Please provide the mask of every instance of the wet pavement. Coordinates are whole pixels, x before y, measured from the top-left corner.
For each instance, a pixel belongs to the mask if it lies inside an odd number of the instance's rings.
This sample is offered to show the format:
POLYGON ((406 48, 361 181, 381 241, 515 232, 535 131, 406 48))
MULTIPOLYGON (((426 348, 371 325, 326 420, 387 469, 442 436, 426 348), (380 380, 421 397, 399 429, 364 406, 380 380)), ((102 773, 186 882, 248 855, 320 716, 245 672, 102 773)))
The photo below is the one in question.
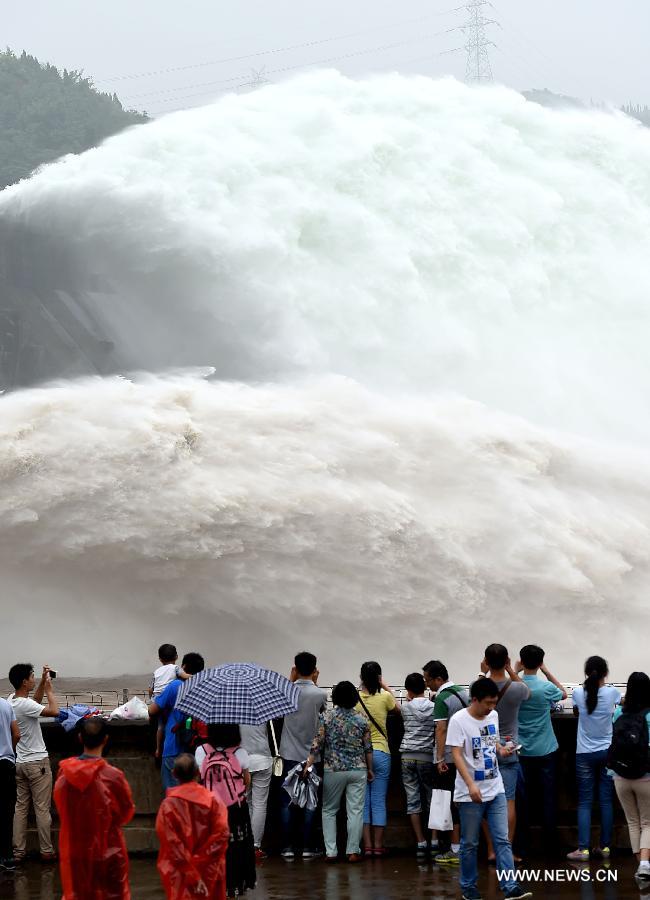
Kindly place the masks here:
MULTIPOLYGON (((443 900, 460 897, 457 871, 442 870, 431 864, 421 865, 408 856, 363 862, 354 866, 341 861, 338 865, 326 865, 323 860, 285 862, 276 858, 265 861, 258 869, 259 878, 257 890, 249 894, 251 900, 387 900, 411 897, 426 900, 443 900)), ((634 880, 635 863, 630 856, 613 860, 607 868, 594 864, 581 869, 560 863, 550 869, 543 881, 528 885, 537 898, 580 898, 584 900, 650 900, 650 884, 643 890, 634 880), (580 873, 581 882, 567 882, 567 872, 580 873)), ((61 894, 57 871, 54 867, 31 863, 13 875, 0 875, 0 900, 60 900, 61 894)), ((131 863, 132 900, 164 900, 154 859, 134 859, 131 863)), ((498 888, 495 871, 482 864, 479 885, 485 900, 495 900, 503 896, 498 888)), ((523 871, 534 871, 538 866, 532 865, 523 871)))

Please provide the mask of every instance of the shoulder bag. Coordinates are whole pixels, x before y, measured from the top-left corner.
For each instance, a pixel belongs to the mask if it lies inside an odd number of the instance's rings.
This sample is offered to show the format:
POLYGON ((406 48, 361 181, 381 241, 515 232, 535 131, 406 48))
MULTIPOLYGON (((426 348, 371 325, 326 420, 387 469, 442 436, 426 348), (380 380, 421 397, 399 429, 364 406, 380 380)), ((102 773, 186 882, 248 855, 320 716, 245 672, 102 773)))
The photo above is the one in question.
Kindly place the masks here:
POLYGON ((273 746, 274 757, 273 760, 273 775, 280 778, 283 774, 283 761, 279 754, 273 721, 271 720, 269 723, 273 746))
POLYGON ((387 735, 381 727, 374 718, 366 706, 360 694, 359 699, 367 717, 384 739, 388 741, 387 735))

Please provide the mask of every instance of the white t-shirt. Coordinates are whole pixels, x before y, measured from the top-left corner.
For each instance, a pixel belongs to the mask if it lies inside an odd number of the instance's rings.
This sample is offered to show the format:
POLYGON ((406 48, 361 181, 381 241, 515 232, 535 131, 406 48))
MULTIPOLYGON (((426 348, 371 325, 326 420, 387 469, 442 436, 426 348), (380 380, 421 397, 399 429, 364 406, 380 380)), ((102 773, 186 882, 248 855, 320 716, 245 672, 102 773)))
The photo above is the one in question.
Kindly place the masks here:
POLYGON ((46 707, 30 698, 16 698, 13 694, 8 698, 13 708, 20 731, 21 736, 16 749, 16 760, 18 764, 38 761, 49 758, 42 733, 40 719, 41 714, 46 707))
POLYGON ((156 699, 171 682, 175 680, 181 670, 176 664, 166 664, 159 667, 154 671, 151 684, 152 692, 152 698, 156 699))
MULTIPOLYGON (((240 747, 235 751, 235 755, 239 762, 242 770, 249 768, 249 756, 246 750, 240 747)), ((199 769, 200 769, 203 762, 207 755, 207 753, 203 746, 200 746, 196 749, 195 756, 196 763, 199 769)), ((217 750, 222 750, 225 748, 216 747, 217 750)))
MULTIPOLYGON (((453 715, 449 721, 446 746, 463 748, 465 762, 481 791, 483 802, 491 800, 504 790, 502 779, 498 766, 497 747, 499 740, 499 717, 495 710, 482 719, 473 718, 468 709, 462 709, 453 715)), ((454 798, 455 802, 471 802, 468 787, 458 771, 455 784, 454 798)))

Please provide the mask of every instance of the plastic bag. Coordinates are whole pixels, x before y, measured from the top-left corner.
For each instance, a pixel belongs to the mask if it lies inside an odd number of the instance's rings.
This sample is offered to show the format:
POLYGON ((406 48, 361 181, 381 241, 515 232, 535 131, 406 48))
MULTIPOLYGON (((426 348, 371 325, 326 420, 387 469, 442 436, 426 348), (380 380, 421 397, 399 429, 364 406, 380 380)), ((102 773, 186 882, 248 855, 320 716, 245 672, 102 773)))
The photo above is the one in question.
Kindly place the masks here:
POLYGON ((148 708, 144 701, 138 697, 132 697, 130 700, 113 710, 109 717, 110 719, 131 720, 149 720, 148 708))
POLYGON ((453 827, 453 822, 451 812, 451 801, 452 795, 450 791, 435 789, 432 792, 428 828, 444 832, 451 831, 453 827))
POLYGON ((315 810, 318 805, 318 790, 320 783, 320 777, 313 771, 313 767, 308 768, 306 778, 301 778, 302 774, 304 763, 300 763, 290 770, 285 779, 282 785, 283 789, 288 793, 291 799, 291 805, 310 810, 315 810))

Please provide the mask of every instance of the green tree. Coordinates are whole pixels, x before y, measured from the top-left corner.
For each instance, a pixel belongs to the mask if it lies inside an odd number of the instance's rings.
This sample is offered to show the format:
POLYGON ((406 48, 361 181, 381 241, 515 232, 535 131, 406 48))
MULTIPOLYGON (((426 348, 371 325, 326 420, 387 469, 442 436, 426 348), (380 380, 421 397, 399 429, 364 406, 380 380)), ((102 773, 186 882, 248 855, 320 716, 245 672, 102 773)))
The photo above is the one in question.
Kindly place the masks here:
POLYGON ((0 54, 0 189, 30 175, 38 167, 68 153, 79 153, 98 144, 107 137, 129 126, 147 121, 147 114, 124 109, 117 96, 95 90, 91 80, 78 71, 59 70, 50 64, 43 64, 25 52, 18 56, 8 49, 0 54))

